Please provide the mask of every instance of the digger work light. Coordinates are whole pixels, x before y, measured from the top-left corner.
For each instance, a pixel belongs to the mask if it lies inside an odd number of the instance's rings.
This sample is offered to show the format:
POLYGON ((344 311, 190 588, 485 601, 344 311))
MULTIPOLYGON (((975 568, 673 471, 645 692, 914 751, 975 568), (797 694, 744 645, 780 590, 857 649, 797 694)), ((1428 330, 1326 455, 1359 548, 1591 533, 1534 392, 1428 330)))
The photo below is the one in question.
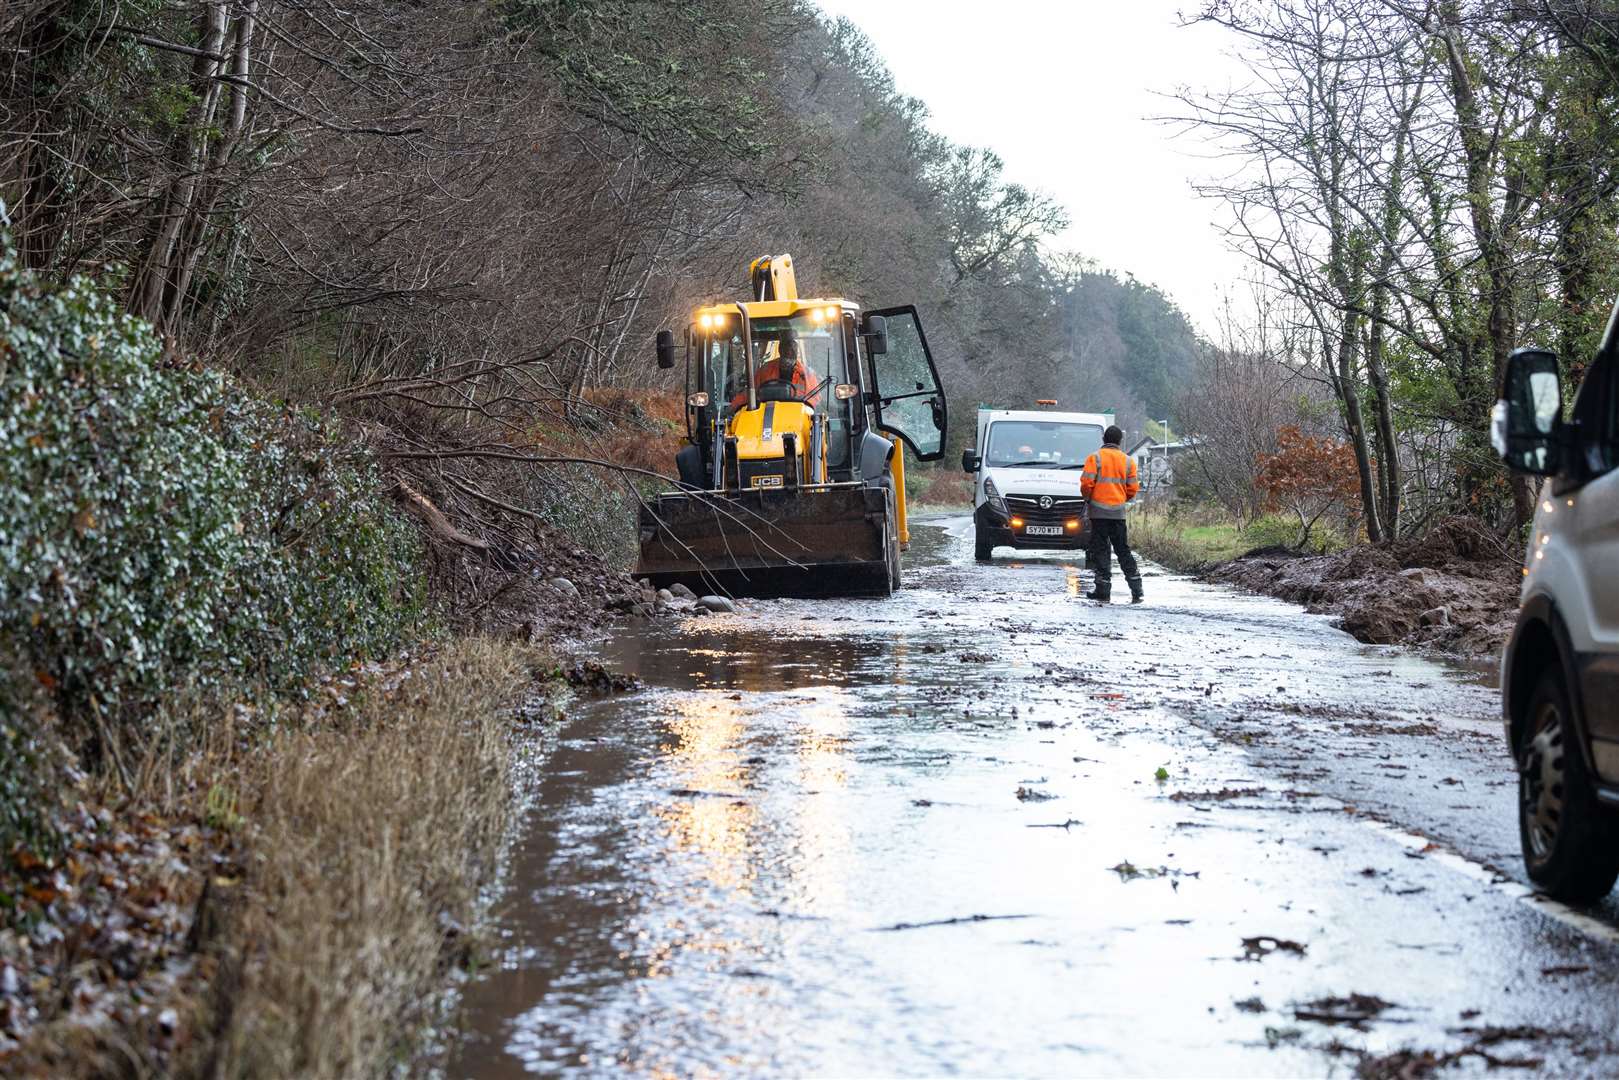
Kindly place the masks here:
POLYGON ((701 408, 705 407, 709 404, 710 398, 708 392, 704 391, 699 391, 689 395, 687 401, 690 408, 701 408))
POLYGON ((837 384, 834 388, 834 395, 837 400, 844 401, 850 400, 858 396, 859 392, 859 387, 854 384, 843 383, 845 384, 837 384))

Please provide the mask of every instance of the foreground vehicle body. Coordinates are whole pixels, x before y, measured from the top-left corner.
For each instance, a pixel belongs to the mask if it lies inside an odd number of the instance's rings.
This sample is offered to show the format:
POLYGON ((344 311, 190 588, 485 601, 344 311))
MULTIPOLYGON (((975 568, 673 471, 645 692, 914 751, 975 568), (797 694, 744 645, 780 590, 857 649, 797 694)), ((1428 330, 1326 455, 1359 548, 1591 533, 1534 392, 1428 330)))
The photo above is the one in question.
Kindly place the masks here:
MULTIPOLYGON (((750 596, 886 595, 900 586, 902 550, 908 541, 902 444, 923 462, 942 456, 947 419, 944 395, 914 307, 864 312, 848 299, 799 299, 790 255, 756 260, 751 268, 755 300, 701 306, 685 334, 688 445, 676 455, 682 490, 664 493, 641 508, 639 574, 661 587, 679 583, 698 591, 750 596)), ((674 367, 678 350, 672 332, 662 331, 658 345, 660 367, 674 367)))
POLYGON ((981 560, 990 558, 995 546, 1037 550, 1085 550, 1089 540, 1089 524, 1080 487, 1084 460, 1102 446, 1103 431, 1113 420, 1111 414, 1033 410, 978 410, 976 445, 963 453, 963 470, 976 476, 974 499, 975 555, 981 560))
POLYGON ((1608 893, 1619 875, 1619 467, 1619 310, 1617 306, 1597 356, 1589 367, 1568 420, 1564 420, 1557 357, 1537 350, 1519 350, 1510 359, 1492 431, 1496 447, 1515 471, 1545 477, 1526 556, 1520 614, 1502 661, 1502 696, 1507 739, 1518 767, 1520 831, 1526 868, 1532 880, 1551 895, 1573 901, 1593 901, 1608 893))

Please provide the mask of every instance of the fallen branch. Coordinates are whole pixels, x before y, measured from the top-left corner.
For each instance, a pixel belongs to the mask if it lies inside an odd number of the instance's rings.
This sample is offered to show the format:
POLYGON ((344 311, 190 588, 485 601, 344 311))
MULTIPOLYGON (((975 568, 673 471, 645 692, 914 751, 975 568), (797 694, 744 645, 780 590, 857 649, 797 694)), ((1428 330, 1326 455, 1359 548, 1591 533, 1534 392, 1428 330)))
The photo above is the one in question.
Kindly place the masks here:
POLYGON ((488 551, 488 544, 459 530, 448 519, 431 501, 403 480, 397 480, 392 491, 395 497, 407 511, 422 521, 432 535, 446 543, 482 551, 488 551))
POLYGON ((913 923, 902 922, 887 926, 873 928, 873 932, 889 932, 923 928, 1007 920, 1018 920, 1036 917, 1032 914, 1021 914, 999 915, 976 914, 967 916, 913 923))

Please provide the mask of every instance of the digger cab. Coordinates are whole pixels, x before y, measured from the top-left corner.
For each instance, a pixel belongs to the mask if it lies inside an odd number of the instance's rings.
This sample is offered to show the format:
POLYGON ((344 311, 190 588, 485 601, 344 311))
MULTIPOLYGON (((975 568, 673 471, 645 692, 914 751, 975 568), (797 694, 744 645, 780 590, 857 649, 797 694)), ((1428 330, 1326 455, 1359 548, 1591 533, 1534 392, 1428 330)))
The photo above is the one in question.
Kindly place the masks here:
MULTIPOLYGON (((849 363, 858 312, 838 304, 822 304, 774 314, 761 312, 746 318, 732 305, 698 312, 690 377, 694 385, 687 398, 691 445, 679 456, 680 478, 688 486, 710 490, 767 488, 850 480, 862 450, 853 437, 866 431, 858 370, 849 363), (751 332, 753 362, 751 372, 743 332, 751 332)), ((799 306, 779 303, 747 305, 751 308, 799 306)), ((887 454, 890 443, 884 446, 870 450, 887 454)))

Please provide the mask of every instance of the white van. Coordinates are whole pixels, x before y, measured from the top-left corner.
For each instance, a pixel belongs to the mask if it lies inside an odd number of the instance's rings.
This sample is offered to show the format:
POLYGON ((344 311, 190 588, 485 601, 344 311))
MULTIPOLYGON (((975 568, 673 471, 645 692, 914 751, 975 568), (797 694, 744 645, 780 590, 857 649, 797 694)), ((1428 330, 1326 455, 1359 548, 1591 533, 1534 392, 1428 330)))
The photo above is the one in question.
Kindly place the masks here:
POLYGON ((1101 448, 1104 430, 1115 421, 1111 413, 1058 412, 1053 409, 1019 410, 978 410, 976 444, 963 452, 962 469, 976 476, 974 501, 975 557, 987 561, 997 545, 1023 549, 1083 550, 1089 539, 1089 524, 1081 491, 1081 476, 1086 458, 1101 448))
POLYGON ((1619 306, 1615 307, 1598 353, 1589 363, 1569 416, 1565 419, 1558 359, 1553 353, 1521 348, 1509 358, 1493 420, 1492 441, 1511 469, 1544 478, 1524 566, 1520 613, 1502 660, 1503 708, 1507 739, 1519 773, 1519 828, 1527 874, 1542 890, 1565 901, 1592 902, 1607 894, 1619 876, 1619 306))

